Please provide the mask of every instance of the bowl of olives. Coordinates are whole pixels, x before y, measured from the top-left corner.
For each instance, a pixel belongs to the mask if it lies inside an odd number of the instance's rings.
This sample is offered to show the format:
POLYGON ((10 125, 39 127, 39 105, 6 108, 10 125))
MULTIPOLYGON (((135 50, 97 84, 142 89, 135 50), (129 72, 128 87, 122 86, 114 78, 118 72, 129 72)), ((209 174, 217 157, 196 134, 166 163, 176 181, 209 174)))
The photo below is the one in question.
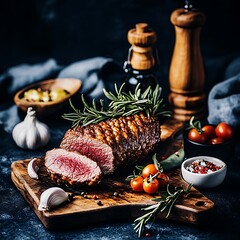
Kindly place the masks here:
POLYGON ((59 78, 55 79, 52 79, 39 82, 29 85, 17 92, 14 97, 14 102, 23 112, 27 112, 28 107, 32 107, 40 117, 50 115, 57 112, 61 109, 67 104, 69 99, 79 92, 82 84, 82 81, 78 79, 66 78, 59 78))

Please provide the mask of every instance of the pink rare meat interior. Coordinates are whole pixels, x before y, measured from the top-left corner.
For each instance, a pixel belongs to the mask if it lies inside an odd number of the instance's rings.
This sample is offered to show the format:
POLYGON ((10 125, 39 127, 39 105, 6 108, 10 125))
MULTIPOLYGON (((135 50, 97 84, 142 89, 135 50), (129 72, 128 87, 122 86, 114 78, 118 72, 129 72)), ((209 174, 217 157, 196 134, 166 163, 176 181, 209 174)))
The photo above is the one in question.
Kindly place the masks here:
POLYGON ((58 182, 66 183, 71 185, 73 184, 82 185, 84 184, 89 185, 93 185, 96 183, 98 183, 101 178, 102 173, 99 167, 96 162, 78 153, 74 152, 70 152, 63 149, 54 149, 47 152, 45 158, 45 165, 53 180, 58 178, 58 182))

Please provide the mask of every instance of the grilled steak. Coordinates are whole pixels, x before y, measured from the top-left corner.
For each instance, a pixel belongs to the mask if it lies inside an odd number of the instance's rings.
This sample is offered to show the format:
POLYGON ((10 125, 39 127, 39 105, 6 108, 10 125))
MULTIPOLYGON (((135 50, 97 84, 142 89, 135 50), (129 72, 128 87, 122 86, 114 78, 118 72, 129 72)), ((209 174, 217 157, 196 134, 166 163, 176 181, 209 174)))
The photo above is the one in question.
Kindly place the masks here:
POLYGON ((135 162, 144 158, 159 144, 161 132, 159 120, 155 117, 147 117, 141 113, 135 115, 108 120, 82 127, 76 127, 68 130, 65 135, 60 145, 60 147, 69 151, 79 152, 80 154, 85 155, 89 158, 97 162, 104 174, 109 174, 113 173, 116 167, 126 164, 135 162))
POLYGON ((53 181, 59 183, 64 183, 68 185, 87 185, 91 186, 97 184, 101 180, 102 172, 96 162, 84 156, 74 152, 69 152, 63 149, 58 148, 46 152, 45 159, 45 165, 47 170, 50 174, 53 181))

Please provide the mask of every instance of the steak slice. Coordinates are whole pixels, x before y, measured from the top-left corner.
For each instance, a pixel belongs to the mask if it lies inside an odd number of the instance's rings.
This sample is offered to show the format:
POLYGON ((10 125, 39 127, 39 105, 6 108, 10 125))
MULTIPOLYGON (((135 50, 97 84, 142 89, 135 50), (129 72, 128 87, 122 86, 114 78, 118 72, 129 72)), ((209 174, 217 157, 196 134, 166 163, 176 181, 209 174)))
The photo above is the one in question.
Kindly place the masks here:
POLYGON ((68 138, 65 138, 64 142, 60 145, 60 147, 69 151, 79 152, 81 154, 86 156, 96 162, 101 169, 103 173, 108 174, 113 173, 114 169, 114 158, 112 148, 108 145, 97 140, 93 138, 90 138, 86 136, 78 136, 74 134, 69 134, 68 138))
POLYGON ((147 117, 142 113, 134 115, 116 118, 85 126, 79 126, 68 130, 63 138, 61 142, 60 147, 69 151, 75 151, 80 153, 97 162, 104 174, 112 174, 117 167, 125 165, 129 163, 134 163, 146 157, 161 141, 160 137, 161 133, 160 123, 157 117, 147 117))
POLYGON ((45 159, 45 165, 53 181, 59 183, 64 183, 68 185, 87 185, 92 186, 98 184, 100 181, 102 176, 102 172, 96 162, 78 153, 74 152, 70 152, 66 150, 58 148, 56 148, 46 152, 45 159))

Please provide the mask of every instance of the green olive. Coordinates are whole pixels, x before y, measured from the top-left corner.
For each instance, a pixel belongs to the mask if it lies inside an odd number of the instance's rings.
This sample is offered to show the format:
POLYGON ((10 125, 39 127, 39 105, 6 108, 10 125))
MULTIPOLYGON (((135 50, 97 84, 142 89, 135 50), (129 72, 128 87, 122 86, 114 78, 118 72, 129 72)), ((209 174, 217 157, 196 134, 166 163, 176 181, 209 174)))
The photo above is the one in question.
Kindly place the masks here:
POLYGON ((24 93, 24 98, 28 101, 40 101, 42 96, 42 93, 39 91, 35 89, 31 89, 27 91, 24 93))
POLYGON ((49 94, 49 92, 47 91, 43 91, 42 94, 41 101, 46 102, 52 101, 51 100, 49 94))
POLYGON ((40 89, 29 89, 28 91, 24 92, 24 97, 27 101, 42 102, 57 101, 62 99, 68 94, 70 94, 64 89, 57 89, 49 91, 50 90, 43 90, 39 88, 40 89))
POLYGON ((62 89, 54 89, 56 90, 51 90, 50 93, 50 97, 52 101, 57 101, 62 99, 65 98, 68 93, 66 90, 62 89))

